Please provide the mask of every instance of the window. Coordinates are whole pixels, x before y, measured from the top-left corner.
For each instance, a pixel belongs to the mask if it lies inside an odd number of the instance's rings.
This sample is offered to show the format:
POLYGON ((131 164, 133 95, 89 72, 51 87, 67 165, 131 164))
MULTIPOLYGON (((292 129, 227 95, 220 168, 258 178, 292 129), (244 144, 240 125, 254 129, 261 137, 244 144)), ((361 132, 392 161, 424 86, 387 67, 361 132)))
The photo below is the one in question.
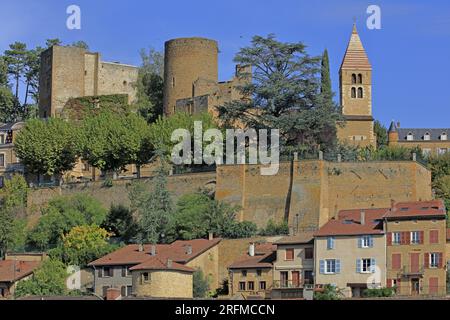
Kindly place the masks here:
POLYGON ((325 269, 325 273, 335 273, 336 271, 336 260, 334 259, 328 259, 330 260, 326 260, 325 269))
POLYGON ((327 248, 328 250, 333 249, 334 249, 334 237, 328 237, 327 240, 327 248))
POLYGON ((358 83, 361 84, 362 84, 362 74, 358 74, 358 83))
POLYGON ((362 259, 358 259, 357 262, 357 273, 359 269, 360 274, 361 273, 369 273, 374 272, 375 262, 375 260, 371 258, 364 258, 362 259))
POLYGON ((143 272, 141 275, 141 284, 144 283, 146 283, 150 281, 150 274, 147 272, 143 272))
POLYGON ((247 270, 242 270, 241 273, 242 276, 245 277, 247 276, 247 270))
POLYGON ((364 236, 360 237, 359 242, 360 240, 360 248, 369 248, 373 246, 373 240, 371 236, 369 235, 364 236))
POLYGON ((262 270, 261 269, 257 269, 257 276, 261 276, 262 274, 262 270))
POLYGON ((429 236, 430 240, 429 239, 430 243, 431 244, 435 244, 439 242, 439 230, 430 230, 429 236))
POLYGON ((246 283, 242 281, 240 282, 239 283, 239 291, 245 291, 246 289, 246 283))
POLYGON ((351 98, 356 98, 356 89, 357 88, 353 87, 351 89, 351 98))
POLYGON ((260 281, 259 284, 259 289, 262 290, 266 290, 266 281, 260 281))
POLYGON ((281 287, 287 287, 288 285, 288 273, 287 271, 284 271, 280 272, 280 283, 281 287))
POLYGON ((103 286, 102 289, 103 296, 106 297, 107 293, 107 289, 110 287, 106 286, 103 286))
POLYGON ((359 87, 358 90, 358 98, 363 98, 363 88, 359 87))
POLYGON ((126 296, 131 296, 132 294, 132 286, 127 286, 126 289, 126 296))
POLYGON ((424 135, 423 139, 426 141, 432 140, 431 139, 431 137, 429 132, 426 132, 424 135))
POLYGON ((414 136, 410 131, 407 135, 407 140, 409 141, 413 141, 414 140, 414 136))
POLYGON ((392 243, 398 245, 401 243, 401 236, 400 232, 393 232, 392 235, 392 243))
POLYGON ((248 290, 250 291, 254 291, 254 282, 253 281, 249 281, 248 284, 248 290))
POLYGON ((356 84, 356 74, 352 74, 352 84, 356 84))
POLYGON ((129 271, 129 267, 125 266, 123 266, 122 269, 122 277, 128 277, 130 275, 129 271))
POLYGON ((126 296, 126 286, 121 286, 121 296, 124 297, 126 296))
POLYGON ((175 87, 175 77, 172 77, 172 87, 175 87))
POLYGON ((285 250, 285 260, 294 260, 294 249, 292 248, 290 248, 285 250))
POLYGON ((443 132, 440 137, 441 140, 447 140, 447 133, 445 132, 443 132))
POLYGON ((411 236, 410 240, 411 244, 419 244, 420 242, 420 233, 417 231, 412 231, 410 235, 411 235, 411 236))
POLYGON ((305 259, 313 259, 314 254, 313 253, 313 248, 305 248, 305 259))
POLYGON ((4 134, 0 134, 0 145, 6 144, 5 143, 5 135, 4 134))
POLYGON ((0 154, 0 167, 5 167, 5 156, 4 154, 0 154))
POLYGON ((447 151, 447 149, 445 148, 438 148, 438 154, 441 155, 445 154, 447 151))
POLYGON ((439 254, 437 253, 430 253, 429 256, 429 267, 431 268, 435 268, 439 267, 439 254))
POLYGON ((109 267, 103 267, 103 277, 111 277, 113 274, 113 269, 109 267))

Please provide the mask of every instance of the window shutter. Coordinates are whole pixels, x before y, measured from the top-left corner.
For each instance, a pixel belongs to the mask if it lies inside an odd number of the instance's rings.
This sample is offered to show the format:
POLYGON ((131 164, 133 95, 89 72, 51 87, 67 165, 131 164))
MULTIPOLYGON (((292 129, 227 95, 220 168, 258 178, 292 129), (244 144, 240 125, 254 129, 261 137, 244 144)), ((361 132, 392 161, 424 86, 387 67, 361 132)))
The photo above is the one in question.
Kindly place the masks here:
POLYGON ((371 234, 369 237, 369 247, 371 247, 372 249, 373 245, 373 241, 374 243, 373 237, 371 234))
POLYGON ((424 242, 424 231, 419 231, 419 244, 423 244, 424 242))
POLYGON ((410 232, 404 232, 404 236, 405 242, 406 245, 410 244, 411 235, 410 232))
POLYGON ((405 232, 400 232, 400 244, 403 244, 401 245, 405 244, 405 232))
POLYGON ((99 268, 98 271, 98 277, 101 278, 102 276, 102 268, 99 268))
POLYGON ((358 248, 362 248, 362 245, 363 239, 361 235, 359 238, 358 236, 358 248))
POLYGON ((376 261, 373 257, 371 260, 371 272, 374 273, 375 273, 376 269, 375 267, 376 265, 376 261))
POLYGON ((121 296, 124 297, 126 296, 126 288, 127 287, 123 286, 121 288, 121 296))
POLYGON ((443 255, 442 253, 438 253, 438 267, 441 268, 443 267, 443 255))
POLYGON ((393 233, 389 232, 387 234, 387 244, 388 246, 392 245, 392 234, 393 233))
POLYGON ((360 273, 361 271, 361 259, 357 259, 356 262, 356 273, 360 273))
POLYGON ((340 260, 338 259, 337 258, 335 262, 336 264, 336 272, 334 273, 338 273, 336 274, 340 273, 341 267, 340 260))
POLYGON ((324 274, 325 272, 325 262, 324 260, 320 260, 319 263, 319 270, 320 274, 324 274))
POLYGON ((424 253, 424 266, 425 268, 429 268, 430 253, 426 253, 428 252, 424 253))

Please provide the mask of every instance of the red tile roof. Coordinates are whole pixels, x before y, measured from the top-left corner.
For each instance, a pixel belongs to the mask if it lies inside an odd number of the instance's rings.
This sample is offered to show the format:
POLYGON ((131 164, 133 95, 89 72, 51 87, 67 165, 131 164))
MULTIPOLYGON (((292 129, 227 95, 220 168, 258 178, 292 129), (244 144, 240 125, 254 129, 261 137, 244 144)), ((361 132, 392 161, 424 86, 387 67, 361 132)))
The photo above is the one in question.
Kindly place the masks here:
POLYGON ((250 256, 248 252, 240 257, 240 258, 229 266, 229 269, 254 268, 272 268, 272 264, 276 257, 276 246, 271 243, 266 243, 262 244, 255 244, 255 256, 250 256))
POLYGON ((174 242, 170 244, 156 244, 156 256, 150 256, 152 245, 148 244, 143 246, 143 251, 139 251, 139 245, 135 244, 126 246, 100 258, 90 263, 89 266, 123 265, 136 265, 141 264, 150 259, 148 263, 149 266, 158 264, 158 261, 153 262, 153 258, 156 257, 160 258, 164 261, 169 259, 176 263, 184 264, 188 262, 206 251, 219 243, 222 239, 216 238, 212 240, 204 239, 197 239, 184 241, 180 240, 174 242), (188 254, 187 251, 189 245, 192 249, 192 253, 188 254))
POLYGON ((329 221, 316 232, 313 236, 353 235, 376 234, 384 234, 381 221, 384 219, 392 220, 401 219, 407 219, 425 217, 445 217, 446 212, 444 204, 442 200, 432 200, 430 201, 422 201, 402 202, 394 203, 393 208, 361 209, 342 210, 338 213, 338 217, 329 221), (361 224, 361 211, 365 211, 365 225, 361 224))
POLYGON ((0 263, 0 282, 13 282, 21 279, 29 275, 40 265, 41 261, 24 261, 6 260, 2 260, 0 263))
POLYGON ((194 272, 195 270, 184 265, 173 261, 168 261, 171 259, 161 257, 151 256, 151 257, 147 259, 142 263, 130 268, 130 270, 176 270, 181 271, 194 272))
POLYGON ((306 244, 312 242, 314 233, 312 232, 303 232, 296 235, 292 236, 283 237, 283 238, 274 242, 274 244, 278 245, 287 244, 306 244))
POLYGON ((401 202, 395 203, 393 209, 389 210, 385 216, 388 219, 406 218, 421 217, 437 217, 441 216, 445 218, 446 212, 445 206, 442 200, 432 200, 430 201, 401 202))

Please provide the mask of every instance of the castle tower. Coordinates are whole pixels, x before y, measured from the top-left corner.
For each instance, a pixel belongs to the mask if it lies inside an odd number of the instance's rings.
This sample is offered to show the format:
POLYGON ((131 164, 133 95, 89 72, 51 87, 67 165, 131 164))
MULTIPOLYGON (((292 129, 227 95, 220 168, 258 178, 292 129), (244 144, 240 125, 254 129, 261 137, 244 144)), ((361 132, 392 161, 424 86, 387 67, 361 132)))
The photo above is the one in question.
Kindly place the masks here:
POLYGON ((388 144, 389 146, 393 145, 397 145, 399 137, 397 126, 394 121, 392 121, 388 130, 388 144))
POLYGON ((373 128, 372 105, 372 85, 371 81, 372 71, 372 67, 357 31, 355 24, 340 68, 340 101, 342 108, 342 113, 346 120, 345 128, 338 127, 338 139, 343 142, 361 146, 376 146, 376 140, 373 128))
POLYGON ((213 87, 217 87, 218 79, 218 45, 216 41, 204 38, 192 37, 194 38, 183 38, 173 39, 165 42, 164 79, 164 113, 171 116, 175 111, 177 100, 184 99, 211 93, 213 87))

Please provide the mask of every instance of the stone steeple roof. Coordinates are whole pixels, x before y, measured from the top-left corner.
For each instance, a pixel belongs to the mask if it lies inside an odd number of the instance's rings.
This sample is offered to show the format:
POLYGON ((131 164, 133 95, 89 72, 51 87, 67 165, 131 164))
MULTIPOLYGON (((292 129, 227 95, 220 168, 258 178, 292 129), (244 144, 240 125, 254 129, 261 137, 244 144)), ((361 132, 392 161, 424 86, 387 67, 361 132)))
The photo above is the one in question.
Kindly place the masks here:
POLYGON ((371 65, 356 28, 356 24, 354 23, 351 37, 347 47, 345 55, 341 65, 341 69, 354 69, 367 70, 371 70, 371 65))
POLYGON ((397 127, 394 121, 395 120, 392 120, 389 128, 388 132, 395 132, 397 131, 397 127))

